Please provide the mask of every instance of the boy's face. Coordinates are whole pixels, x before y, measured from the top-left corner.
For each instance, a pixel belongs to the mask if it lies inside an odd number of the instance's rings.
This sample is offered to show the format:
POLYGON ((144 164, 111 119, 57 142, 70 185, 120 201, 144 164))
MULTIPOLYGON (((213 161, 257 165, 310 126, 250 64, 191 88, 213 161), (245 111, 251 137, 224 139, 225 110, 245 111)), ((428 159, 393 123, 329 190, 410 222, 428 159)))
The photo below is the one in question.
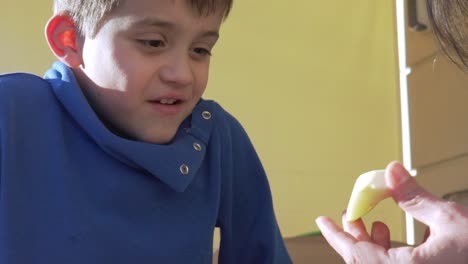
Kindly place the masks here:
POLYGON ((209 16, 201 16, 190 6, 186 4, 186 0, 127 0, 113 12, 94 38, 83 37, 79 45, 82 55, 82 66, 74 70, 85 94, 94 109, 109 128, 118 134, 136 140, 160 144, 168 143, 174 136, 182 121, 190 114, 202 95, 207 84, 211 50, 216 43, 223 16, 221 11, 209 16))

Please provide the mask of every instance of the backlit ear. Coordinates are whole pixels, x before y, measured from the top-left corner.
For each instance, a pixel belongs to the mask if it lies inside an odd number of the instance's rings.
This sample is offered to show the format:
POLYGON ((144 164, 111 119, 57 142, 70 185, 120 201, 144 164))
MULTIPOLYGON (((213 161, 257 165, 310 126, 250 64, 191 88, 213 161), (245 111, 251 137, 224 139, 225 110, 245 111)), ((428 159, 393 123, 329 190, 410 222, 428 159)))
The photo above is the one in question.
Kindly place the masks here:
POLYGON ((69 16, 61 15, 54 15, 48 22, 46 28, 46 36, 49 46, 58 59, 70 67, 73 68, 80 66, 82 62, 80 51, 77 44, 77 39, 78 31, 73 20, 69 16))

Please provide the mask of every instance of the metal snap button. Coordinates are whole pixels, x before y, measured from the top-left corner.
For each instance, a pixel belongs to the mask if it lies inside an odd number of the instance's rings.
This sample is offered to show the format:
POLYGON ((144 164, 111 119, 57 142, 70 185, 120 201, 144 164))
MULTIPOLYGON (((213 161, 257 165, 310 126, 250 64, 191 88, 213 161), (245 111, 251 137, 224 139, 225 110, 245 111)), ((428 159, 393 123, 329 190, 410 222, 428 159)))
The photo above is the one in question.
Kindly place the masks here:
POLYGON ((189 167, 186 165, 184 164, 180 166, 180 172, 184 175, 188 175, 189 173, 189 167))
POLYGON ((202 146, 198 143, 194 143, 193 146, 196 151, 201 151, 202 150, 202 146))
POLYGON ((212 116, 210 112, 209 111, 206 111, 202 112, 202 114, 203 118, 207 120, 211 119, 212 116))

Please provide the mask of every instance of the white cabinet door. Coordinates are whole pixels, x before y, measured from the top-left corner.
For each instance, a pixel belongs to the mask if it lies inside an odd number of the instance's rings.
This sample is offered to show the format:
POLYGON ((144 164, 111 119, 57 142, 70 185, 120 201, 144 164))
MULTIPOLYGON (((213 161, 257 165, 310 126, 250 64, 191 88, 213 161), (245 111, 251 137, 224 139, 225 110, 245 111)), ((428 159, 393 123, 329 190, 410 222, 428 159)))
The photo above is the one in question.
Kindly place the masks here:
MULTIPOLYGON (((413 171, 418 182, 434 193, 440 196, 451 192, 468 189, 468 76, 449 61, 438 51, 431 30, 428 25, 425 10, 425 0, 397 0, 397 21, 399 48, 400 85, 402 132, 402 144, 404 164, 407 168, 413 171)), ((407 243, 412 244, 419 243, 423 237, 425 227, 415 221, 407 215, 406 223, 407 243)))

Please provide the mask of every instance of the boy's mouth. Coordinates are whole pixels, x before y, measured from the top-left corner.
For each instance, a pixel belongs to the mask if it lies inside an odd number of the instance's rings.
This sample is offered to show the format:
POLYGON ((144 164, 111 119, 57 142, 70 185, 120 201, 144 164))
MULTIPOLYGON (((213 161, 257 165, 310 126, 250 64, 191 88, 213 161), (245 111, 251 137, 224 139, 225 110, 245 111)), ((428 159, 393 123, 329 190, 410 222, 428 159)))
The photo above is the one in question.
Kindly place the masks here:
POLYGON ((153 101, 151 102, 156 103, 164 105, 174 105, 179 104, 183 101, 176 99, 164 99, 166 98, 162 99, 153 101))
POLYGON ((173 105, 178 103, 180 101, 176 99, 162 99, 157 103, 168 105, 173 105))
POLYGON ((151 103, 151 104, 154 110, 161 114, 166 115, 172 116, 172 115, 180 113, 182 111, 184 100, 171 97, 172 98, 160 98, 148 101, 151 103))

